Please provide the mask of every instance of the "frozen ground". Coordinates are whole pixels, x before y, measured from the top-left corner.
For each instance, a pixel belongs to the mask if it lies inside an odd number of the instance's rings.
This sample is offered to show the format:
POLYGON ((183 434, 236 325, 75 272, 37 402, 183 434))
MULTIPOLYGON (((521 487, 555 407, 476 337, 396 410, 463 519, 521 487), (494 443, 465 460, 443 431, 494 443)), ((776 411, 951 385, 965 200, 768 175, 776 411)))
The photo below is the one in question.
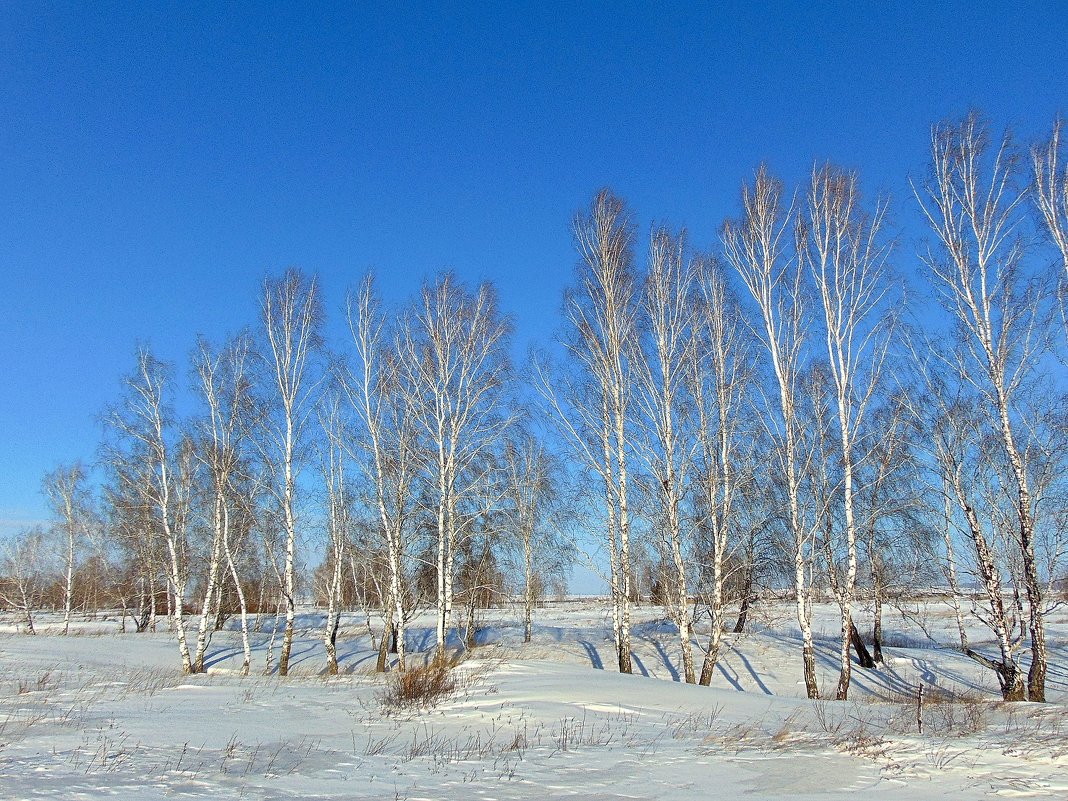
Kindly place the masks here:
MULTIPOLYGON (((642 608, 635 620, 635 676, 615 674, 605 605, 588 599, 540 610, 534 643, 523 645, 516 615, 507 609, 488 614, 476 648, 460 666, 461 688, 431 711, 401 714, 385 707, 365 626, 354 617, 339 637, 342 676, 324 678, 324 651, 314 628, 322 618, 309 610, 294 655, 294 676, 240 676, 240 637, 232 630, 214 636, 208 675, 181 676, 174 642, 169 634, 119 634, 116 621, 81 621, 76 637, 15 635, 9 621, 0 637, 0 799, 201 798, 300 799, 478 799, 831 798, 860 793, 871 799, 1068 797, 1068 648, 1068 616, 1061 612, 1048 619, 1053 661, 1049 705, 1000 704, 992 675, 967 658, 926 638, 916 620, 888 619, 887 665, 874 672, 855 668, 850 702, 812 702, 803 698, 799 651, 787 607, 767 609, 751 635, 731 636, 711 689, 678 683, 676 634, 657 608, 642 608), (921 681, 927 685, 923 736, 917 733, 914 692, 921 681)), ((822 687, 834 689, 836 613, 828 606, 817 613, 822 687)), ((950 644, 953 635, 948 610, 930 605, 922 622, 938 640, 950 644)), ((429 618, 410 631, 409 648, 429 648, 433 635, 429 618)), ((261 674, 268 633, 257 633, 253 673, 261 674)))

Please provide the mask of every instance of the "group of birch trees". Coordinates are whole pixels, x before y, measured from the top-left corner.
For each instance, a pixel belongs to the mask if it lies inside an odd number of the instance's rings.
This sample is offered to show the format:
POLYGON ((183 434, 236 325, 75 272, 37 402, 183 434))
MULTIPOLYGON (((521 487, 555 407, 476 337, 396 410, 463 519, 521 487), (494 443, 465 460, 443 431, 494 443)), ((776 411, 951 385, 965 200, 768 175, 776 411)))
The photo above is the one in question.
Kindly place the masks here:
POLYGON ((537 354, 529 370, 513 370, 510 325, 490 284, 469 287, 448 272, 430 280, 402 307, 384 304, 371 274, 352 287, 344 306, 347 341, 327 344, 319 283, 295 270, 263 282, 259 323, 221 345, 198 341, 187 382, 143 347, 106 422, 99 504, 83 465, 59 467, 43 483, 58 524, 51 537, 32 531, 8 543, 0 585, 6 605, 23 610, 28 630, 46 591, 32 567, 52 542, 51 598, 68 630, 73 612, 103 585, 139 631, 169 622, 186 672, 204 671, 212 631, 238 615, 247 673, 255 640, 265 643, 266 669, 289 672, 301 599, 313 596, 327 613, 322 635, 330 673, 338 670, 337 642, 344 610, 360 609, 378 640, 378 669, 405 668, 406 628, 416 613, 434 610, 434 649, 443 658, 452 641, 474 643, 479 608, 508 593, 522 602, 524 637, 529 641, 536 598, 566 573, 576 521, 584 525, 587 563, 604 574, 619 671, 632 671, 632 605, 651 593, 675 627, 682 680, 710 684, 728 631, 741 632, 766 597, 789 598, 795 611, 801 675, 809 697, 848 698, 853 660, 870 669, 882 659, 882 610, 920 587, 948 587, 963 652, 996 673, 1006 699, 1044 700, 1047 665, 1044 620, 1057 598, 1068 520, 1065 379, 1068 359, 1068 171, 1059 121, 1048 140, 1023 153, 1007 135, 997 140, 974 114, 932 128, 930 166, 911 186, 926 232, 903 243, 889 221, 889 199, 864 197, 857 174, 828 164, 814 167, 806 184, 791 191, 762 166, 741 190, 739 209, 704 252, 668 225, 641 232, 625 202, 610 190, 599 191, 571 224, 577 261, 555 347, 537 354), (829 598, 841 622, 832 644, 813 630, 813 605, 829 598), (834 689, 820 687, 815 663, 820 648, 834 651, 839 673, 834 689))
POLYGON ((33 611, 42 607, 42 541, 59 542, 64 634, 74 609, 118 608, 139 632, 165 623, 174 632, 183 670, 204 672, 212 635, 229 617, 239 617, 246 673, 251 667, 254 640, 263 647, 267 670, 290 671, 301 600, 316 600, 328 611, 322 633, 329 672, 338 672, 337 640, 343 611, 360 610, 379 641, 379 669, 405 666, 405 626, 412 616, 429 608, 436 611, 436 650, 442 658, 456 633, 473 644, 480 608, 510 596, 521 598, 528 640, 535 602, 565 579, 567 550, 559 536, 560 467, 520 408, 509 354, 510 326, 489 283, 470 289, 449 272, 425 283, 409 304, 397 309, 384 307, 369 274, 346 300, 349 341, 330 352, 324 340, 324 313, 317 279, 292 270, 263 282, 259 323, 220 346, 198 340, 186 385, 147 348, 139 349, 119 401, 103 416, 106 431, 99 467, 103 479, 99 502, 94 500, 86 467, 60 467, 45 479, 44 488, 56 514, 58 538, 25 534, 8 551, 3 585, 5 604, 22 611, 27 630, 33 632, 33 611), (90 552, 108 566, 103 598, 75 601, 75 588, 85 583, 90 552))
POLYGON ((729 621, 726 606, 737 605, 743 621, 756 587, 788 589, 796 610, 803 680, 809 697, 819 697, 812 613, 814 600, 829 596, 840 610, 835 698, 847 699, 853 661, 872 669, 882 658, 882 609, 910 587, 949 585, 964 653, 996 672, 1006 699, 1044 700, 1047 663, 1043 618, 1056 602, 1066 536, 1065 289, 1068 285, 1068 185, 1058 122, 1049 141, 1032 149, 1030 175, 1009 136, 996 143, 975 114, 933 128, 930 169, 912 186, 929 231, 920 245, 922 271, 909 282, 895 265, 910 260, 888 226, 888 199, 864 199, 857 175, 828 164, 813 168, 808 184, 791 193, 762 166, 741 192, 741 216, 726 221, 710 254, 692 251, 684 233, 657 226, 642 238, 623 200, 604 189, 572 223, 579 264, 565 300, 562 365, 541 364, 540 385, 548 415, 599 491, 587 500, 600 514, 619 670, 631 671, 631 610, 639 571, 636 554, 652 554, 665 609, 677 628, 684 681, 709 683, 729 621), (971 648, 964 621, 989 628, 996 648, 971 648), (1025 681, 1020 657, 1030 655, 1025 681))

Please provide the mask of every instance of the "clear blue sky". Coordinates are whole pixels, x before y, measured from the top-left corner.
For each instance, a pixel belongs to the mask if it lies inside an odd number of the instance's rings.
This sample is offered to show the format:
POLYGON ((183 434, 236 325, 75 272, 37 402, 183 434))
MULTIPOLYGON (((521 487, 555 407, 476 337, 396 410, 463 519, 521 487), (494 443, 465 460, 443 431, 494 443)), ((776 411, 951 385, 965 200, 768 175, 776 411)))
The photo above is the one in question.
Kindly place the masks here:
POLYGON ((789 182, 800 178, 817 158, 860 169, 867 187, 892 190, 902 222, 912 213, 905 177, 923 170, 930 123, 978 107, 1028 140, 1046 132, 1056 112, 1068 112, 1068 10, 1064 3, 723 3, 691 4, 495 3, 476 10, 461 5, 338 3, 346 10, 310 10, 310 4, 26 3, 5 5, 0 22, 0 536, 45 516, 39 478, 58 462, 95 459, 101 409, 116 398, 137 341, 150 342, 161 356, 184 364, 197 332, 217 339, 255 320, 258 285, 264 274, 294 265, 320 273, 335 324, 345 289, 370 265, 378 269, 388 296, 400 300, 427 274, 449 266, 468 279, 492 278, 517 325, 519 347, 549 339, 574 261, 568 226, 572 214, 601 186, 610 185, 630 201, 642 226, 658 219, 689 227, 696 245, 708 248, 723 217, 735 213, 739 187, 762 159, 789 182))

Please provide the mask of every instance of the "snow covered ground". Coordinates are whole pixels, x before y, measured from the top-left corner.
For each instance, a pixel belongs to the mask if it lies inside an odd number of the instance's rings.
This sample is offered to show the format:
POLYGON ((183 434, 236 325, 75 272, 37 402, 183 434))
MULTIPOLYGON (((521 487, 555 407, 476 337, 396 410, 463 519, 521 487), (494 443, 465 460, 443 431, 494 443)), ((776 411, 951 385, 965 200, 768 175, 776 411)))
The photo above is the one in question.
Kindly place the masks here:
MULTIPOLYGON (((0 799, 188 798, 313 799, 484 799, 835 798, 858 792, 871 799, 1023 797, 1068 799, 1068 646, 1068 614, 1055 612, 1048 621, 1052 658, 1047 704, 1001 704, 993 675, 956 651, 930 641, 914 618, 887 618, 887 664, 874 672, 855 667, 850 702, 805 700, 798 644, 786 605, 766 610, 750 634, 730 636, 711 689, 679 683, 676 634, 659 609, 642 607, 635 618, 635 676, 615 673, 607 604, 587 599, 539 610, 534 643, 523 645, 517 613, 506 609, 487 613, 477 647, 457 668, 461 687, 431 710, 401 713, 383 704, 384 680, 369 673, 375 660, 363 621, 353 616, 339 636, 340 677, 324 678, 325 654, 316 629, 322 617, 309 609, 288 679, 261 675, 269 632, 257 633, 252 677, 240 677, 241 645, 236 630, 215 634, 206 675, 181 676, 176 646, 169 633, 119 634, 116 621, 80 621, 74 637, 16 635, 10 620, 1 621, 0 646, 0 799), (925 682, 924 733, 917 733, 915 695, 919 682, 925 682)), ((817 609, 822 687, 831 692, 836 676, 836 610, 828 606, 817 609)), ((955 634, 948 610, 933 605, 915 610, 938 641, 949 645, 955 634)), ((429 649, 434 637, 428 618, 409 631, 409 649, 429 649)))

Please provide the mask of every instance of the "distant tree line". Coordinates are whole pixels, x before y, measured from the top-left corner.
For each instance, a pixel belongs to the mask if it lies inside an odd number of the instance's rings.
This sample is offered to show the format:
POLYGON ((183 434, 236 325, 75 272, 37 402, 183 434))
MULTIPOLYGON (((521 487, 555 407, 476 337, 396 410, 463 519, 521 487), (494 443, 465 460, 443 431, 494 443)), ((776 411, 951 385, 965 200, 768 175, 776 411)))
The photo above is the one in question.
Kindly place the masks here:
POLYGON ((742 189, 740 215, 724 222, 717 245, 698 253, 683 232, 657 225, 642 237, 624 200, 602 189, 571 223, 579 263, 565 297, 557 346, 520 371, 511 362, 511 327, 491 284, 467 285, 450 272, 435 276, 400 308, 385 307, 369 274, 352 289, 345 304, 349 341, 326 344, 318 280, 295 269, 263 282, 258 323, 223 343, 197 342, 187 382, 143 347, 107 419, 97 488, 83 465, 60 466, 43 480, 56 525, 21 533, 6 544, 0 571, 0 598, 33 633, 35 610, 61 610, 66 633, 74 612, 116 608, 137 632, 169 626, 186 672, 202 672, 212 633, 237 615, 248 673, 252 654, 250 632, 273 620, 265 668, 289 672, 298 598, 311 596, 327 613, 322 635, 330 673, 338 670, 336 646, 342 611, 360 609, 378 634, 378 670, 405 669, 406 628, 416 613, 435 611, 435 651, 444 658, 453 636, 473 646, 480 608, 517 598, 527 641, 538 599, 561 589, 576 558, 602 571, 609 591, 619 671, 631 672, 631 606, 643 595, 662 605, 676 628, 684 681, 709 685, 728 631, 741 632, 762 600, 776 593, 794 603, 806 693, 818 698, 812 604, 830 597, 840 610, 838 699, 847 699, 854 653, 864 668, 882 661, 882 611, 923 587, 947 588, 963 652, 995 673, 1005 699, 1044 701, 1047 665, 1045 618, 1058 599, 1068 535, 1068 404, 1068 168, 1058 120, 1049 139, 1024 152, 974 115, 933 127, 929 170, 911 187, 929 229, 920 247, 921 274, 905 281, 884 198, 866 199, 856 174, 828 164, 814 167, 808 185, 791 192, 762 166, 742 189), (968 621, 979 621, 991 634, 981 648, 968 641, 968 621))

